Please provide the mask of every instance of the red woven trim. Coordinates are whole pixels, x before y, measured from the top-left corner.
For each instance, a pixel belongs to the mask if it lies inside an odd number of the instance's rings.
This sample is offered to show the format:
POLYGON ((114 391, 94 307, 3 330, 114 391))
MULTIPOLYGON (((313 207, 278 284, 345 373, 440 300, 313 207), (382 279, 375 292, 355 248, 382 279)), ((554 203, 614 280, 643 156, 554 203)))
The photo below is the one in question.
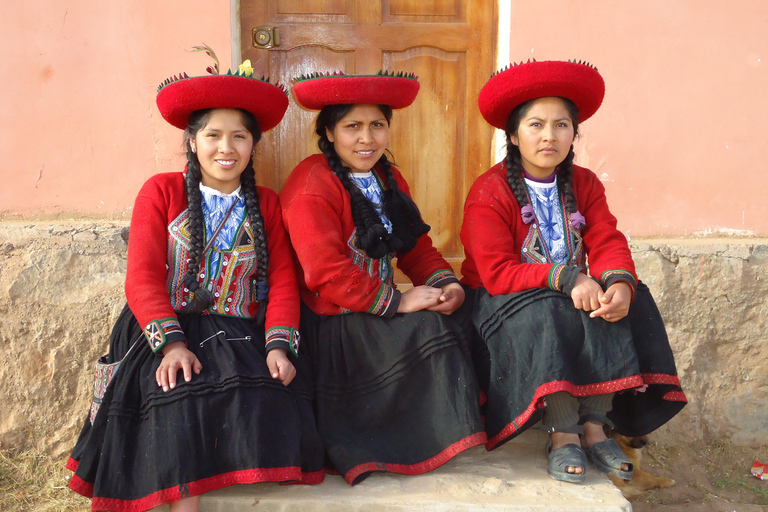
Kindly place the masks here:
POLYGON ((93 494, 93 484, 90 483, 83 480, 75 474, 72 477, 69 483, 69 488, 79 494, 88 498, 92 498, 93 494))
POLYGON ((307 473, 301 472, 301 479, 296 481, 282 482, 281 481, 281 485, 316 485, 322 483, 324 479, 325 471, 321 469, 320 471, 307 473))
POLYGON ((688 401, 686 396, 684 392, 680 391, 670 391, 664 395, 663 399, 667 401, 682 402, 687 403, 688 401))
POLYGON ((577 386, 567 381, 553 381, 542 385, 538 387, 529 405, 524 412, 507 425, 495 436, 486 442, 486 449, 490 450, 500 442, 518 430, 520 426, 524 425, 536 409, 540 407, 539 400, 545 396, 560 391, 565 391, 576 397, 591 396, 612 393, 644 385, 643 379, 639 374, 621 379, 600 383, 577 386))
POLYGON ((174 502, 184 498, 198 496, 210 491, 236 484, 248 484, 266 482, 273 482, 296 481, 300 483, 319 483, 322 479, 322 472, 312 473, 302 473, 299 467, 253 469, 230 472, 189 483, 185 485, 186 496, 182 496, 180 486, 176 486, 158 491, 138 500, 122 500, 99 497, 92 497, 93 485, 81 480, 75 475, 70 483, 70 488, 83 495, 92 498, 92 510, 108 510, 114 512, 141 512, 163 504, 174 502), (90 489, 90 494, 83 493, 75 485, 90 489))
POLYGON ((680 387, 679 377, 667 374, 648 373, 643 374, 643 378, 646 384, 657 384, 674 385, 680 387))
POLYGON ((80 462, 75 460, 71 457, 70 456, 66 463, 66 468, 71 471, 74 472, 76 471, 79 464, 79 463, 80 462))
POLYGON ((344 479, 351 485, 353 485, 354 480, 362 474, 371 471, 383 471, 400 474, 411 475, 422 474, 433 470, 442 465, 455 456, 469 448, 480 445, 486 442, 486 435, 483 431, 469 436, 453 444, 435 456, 422 462, 410 465, 400 464, 391 464, 375 462, 364 463, 354 467, 344 475, 344 479))

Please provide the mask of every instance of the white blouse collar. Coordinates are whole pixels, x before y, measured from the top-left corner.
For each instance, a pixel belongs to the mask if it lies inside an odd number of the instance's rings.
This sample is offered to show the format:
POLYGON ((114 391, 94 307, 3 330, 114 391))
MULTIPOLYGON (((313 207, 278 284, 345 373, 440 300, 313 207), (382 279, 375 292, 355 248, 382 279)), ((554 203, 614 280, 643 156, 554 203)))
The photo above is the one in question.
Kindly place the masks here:
POLYGON ((231 193, 225 193, 204 185, 200 183, 199 187, 201 191, 205 195, 209 196, 230 197, 236 197, 240 198, 242 197, 240 185, 236 190, 231 193))

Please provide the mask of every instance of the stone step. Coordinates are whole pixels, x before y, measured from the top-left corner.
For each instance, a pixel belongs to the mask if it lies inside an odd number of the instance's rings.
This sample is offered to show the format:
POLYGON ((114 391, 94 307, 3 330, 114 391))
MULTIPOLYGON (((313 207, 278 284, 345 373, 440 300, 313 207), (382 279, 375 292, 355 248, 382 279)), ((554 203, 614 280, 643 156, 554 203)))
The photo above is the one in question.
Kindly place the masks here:
MULTIPOLYGON (((381 473, 373 474, 356 487, 350 487, 340 476, 326 475, 323 484, 312 486, 281 486, 277 484, 236 485, 206 494, 201 500, 201 512, 408 512, 510 512, 545 512, 631 512, 632 508, 619 491, 603 474, 590 467, 584 484, 574 484, 555 481, 547 475, 544 452, 547 436, 544 432, 529 430, 491 453, 481 446, 468 450, 434 471, 423 475, 409 476, 381 473)), ((156 511, 165 511, 168 507, 160 507, 156 511)))

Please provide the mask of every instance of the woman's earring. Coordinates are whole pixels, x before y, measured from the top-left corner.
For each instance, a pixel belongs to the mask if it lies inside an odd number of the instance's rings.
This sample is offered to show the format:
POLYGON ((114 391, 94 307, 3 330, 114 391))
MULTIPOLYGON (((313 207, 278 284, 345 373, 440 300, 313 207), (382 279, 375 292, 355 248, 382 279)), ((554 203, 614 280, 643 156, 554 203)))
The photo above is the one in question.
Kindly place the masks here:
POLYGON ((191 146, 191 149, 192 153, 196 153, 196 148, 195 146, 191 146))
POLYGON ((255 156, 255 149, 253 149, 251 153, 252 156, 255 156))

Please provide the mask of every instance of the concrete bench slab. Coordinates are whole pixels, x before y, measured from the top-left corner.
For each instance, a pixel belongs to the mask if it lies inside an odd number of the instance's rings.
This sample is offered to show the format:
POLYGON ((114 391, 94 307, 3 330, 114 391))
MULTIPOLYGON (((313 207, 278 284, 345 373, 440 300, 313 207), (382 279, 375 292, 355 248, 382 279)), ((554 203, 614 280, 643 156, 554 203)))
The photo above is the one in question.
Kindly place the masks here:
MULTIPOLYGON (((339 476, 327 475, 323 484, 312 486, 283 486, 276 484, 237 485, 205 494, 201 500, 201 512, 407 512, 472 512, 543 511, 572 512, 631 512, 632 508, 619 491, 603 474, 590 467, 584 484, 574 484, 555 481, 547 475, 544 452, 547 436, 543 431, 530 430, 496 450, 488 452, 481 446, 464 452, 436 470, 423 475, 409 476, 381 473, 374 474, 355 487, 351 487, 339 476)), ((161 506, 157 511, 168 510, 161 506)))

